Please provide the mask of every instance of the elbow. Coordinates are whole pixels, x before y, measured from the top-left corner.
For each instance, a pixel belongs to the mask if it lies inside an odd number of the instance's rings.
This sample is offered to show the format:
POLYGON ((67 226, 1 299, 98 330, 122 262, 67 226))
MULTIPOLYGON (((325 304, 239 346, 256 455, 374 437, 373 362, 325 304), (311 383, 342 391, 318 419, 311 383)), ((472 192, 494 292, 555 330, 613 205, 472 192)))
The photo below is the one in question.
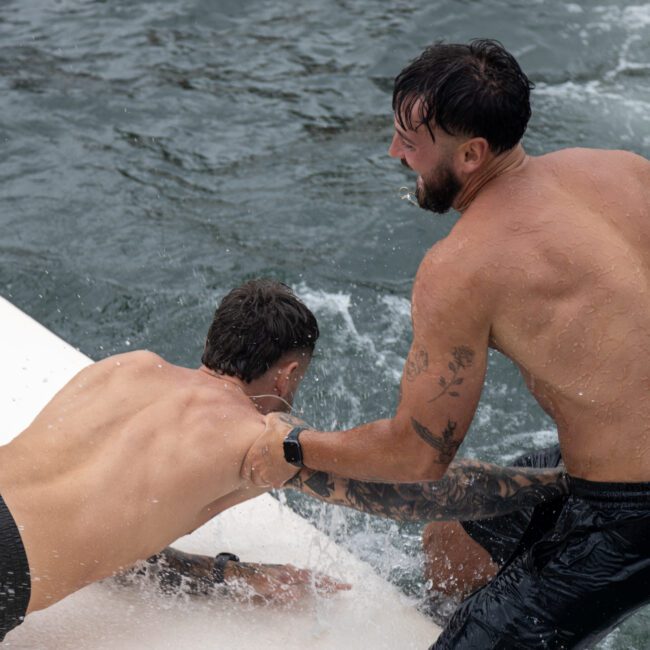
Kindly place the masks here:
POLYGON ((392 431, 394 443, 392 458, 393 464, 394 481, 402 483, 434 482, 443 478, 451 461, 442 455, 440 451, 421 439, 421 436, 415 434, 407 420, 401 418, 392 420, 392 431))
POLYGON ((420 483, 426 481, 438 481, 443 478, 456 453, 464 434, 460 436, 461 431, 456 431, 456 440, 448 440, 447 431, 440 437, 436 436, 425 426, 412 417, 402 418, 394 422, 396 438, 399 442, 397 446, 401 476, 400 481, 405 482, 420 483))
POLYGON ((422 460, 417 469, 418 479, 417 477, 417 482, 435 482, 441 480, 444 476, 448 468, 448 464, 440 463, 437 458, 437 454, 434 452, 427 458, 422 460))
POLYGON ((397 450, 393 458, 394 481, 402 483, 434 482, 442 479, 446 472, 449 464, 441 462, 437 451, 428 447, 424 448, 420 443, 402 447, 401 452, 397 450))

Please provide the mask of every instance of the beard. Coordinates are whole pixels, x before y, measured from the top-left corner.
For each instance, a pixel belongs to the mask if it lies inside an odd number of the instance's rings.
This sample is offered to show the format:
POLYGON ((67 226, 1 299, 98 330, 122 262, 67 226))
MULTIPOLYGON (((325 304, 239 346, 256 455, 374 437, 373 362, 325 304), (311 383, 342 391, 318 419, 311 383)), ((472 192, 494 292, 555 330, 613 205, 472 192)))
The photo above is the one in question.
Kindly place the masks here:
POLYGON ((428 178, 421 176, 421 181, 416 187, 415 196, 419 206, 423 209, 440 214, 446 213, 452 206, 462 187, 461 183, 450 167, 446 165, 442 165, 434 174, 428 178))

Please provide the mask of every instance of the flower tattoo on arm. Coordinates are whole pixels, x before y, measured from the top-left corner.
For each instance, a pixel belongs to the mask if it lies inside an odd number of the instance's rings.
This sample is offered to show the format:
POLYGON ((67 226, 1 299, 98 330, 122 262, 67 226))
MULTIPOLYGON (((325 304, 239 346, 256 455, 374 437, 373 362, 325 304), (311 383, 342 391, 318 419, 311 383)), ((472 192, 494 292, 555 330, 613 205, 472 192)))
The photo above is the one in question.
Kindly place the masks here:
POLYGON ((459 397, 459 392, 454 388, 463 384, 464 378, 459 375, 461 371, 472 366, 473 361, 475 354, 473 350, 465 345, 453 348, 452 353, 453 361, 448 362, 448 368, 451 374, 447 377, 441 375, 439 381, 440 391, 432 398, 427 401, 432 402, 447 394, 452 397, 459 397))

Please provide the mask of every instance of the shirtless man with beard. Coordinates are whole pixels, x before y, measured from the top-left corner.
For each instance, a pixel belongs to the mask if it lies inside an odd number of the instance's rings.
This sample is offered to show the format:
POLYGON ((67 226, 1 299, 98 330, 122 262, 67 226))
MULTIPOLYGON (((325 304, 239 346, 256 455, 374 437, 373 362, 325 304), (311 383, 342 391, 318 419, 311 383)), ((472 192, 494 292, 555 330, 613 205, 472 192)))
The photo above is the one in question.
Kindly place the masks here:
POLYGON ((288 438, 289 425, 274 417, 248 454, 241 471, 258 486, 281 485, 293 477, 299 465, 316 472, 368 480, 412 482, 442 479, 472 422, 484 382, 490 346, 517 363, 532 393, 557 424, 561 452, 569 477, 570 495, 558 512, 535 517, 494 579, 463 602, 433 648, 576 647, 592 644, 650 598, 650 306, 650 163, 642 157, 625 151, 566 149, 533 158, 520 144, 530 116, 530 82, 512 56, 496 41, 478 40, 467 44, 434 44, 397 75, 393 92, 394 136, 388 153, 418 174, 415 197, 422 208, 439 213, 456 208, 461 216, 448 236, 429 249, 416 275, 412 297, 413 339, 401 384, 401 399, 395 416, 336 433, 305 430, 288 438))

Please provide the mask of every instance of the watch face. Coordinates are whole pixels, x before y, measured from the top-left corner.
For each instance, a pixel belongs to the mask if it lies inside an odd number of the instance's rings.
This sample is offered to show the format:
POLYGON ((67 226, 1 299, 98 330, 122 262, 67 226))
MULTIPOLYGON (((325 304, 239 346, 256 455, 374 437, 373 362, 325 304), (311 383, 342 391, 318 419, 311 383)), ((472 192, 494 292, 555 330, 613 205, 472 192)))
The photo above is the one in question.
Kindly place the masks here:
POLYGON ((297 465, 302 465, 302 458, 301 447, 299 442, 295 440, 285 440, 283 445, 284 451, 284 456, 286 461, 292 464, 297 465))

